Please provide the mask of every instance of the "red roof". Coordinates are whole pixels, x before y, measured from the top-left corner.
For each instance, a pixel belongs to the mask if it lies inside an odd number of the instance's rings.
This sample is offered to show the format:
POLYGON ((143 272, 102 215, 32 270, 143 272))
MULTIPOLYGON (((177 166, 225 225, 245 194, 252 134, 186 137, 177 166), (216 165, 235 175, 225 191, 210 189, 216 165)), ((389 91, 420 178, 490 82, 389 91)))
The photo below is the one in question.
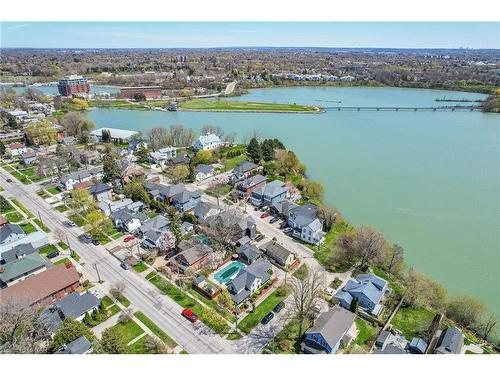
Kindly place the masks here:
POLYGON ((25 145, 21 143, 12 143, 7 146, 12 150, 21 148, 25 147, 25 145))
POLYGON ((84 181, 74 184, 73 187, 75 189, 86 189, 92 186, 92 182, 87 180, 88 181, 84 181))

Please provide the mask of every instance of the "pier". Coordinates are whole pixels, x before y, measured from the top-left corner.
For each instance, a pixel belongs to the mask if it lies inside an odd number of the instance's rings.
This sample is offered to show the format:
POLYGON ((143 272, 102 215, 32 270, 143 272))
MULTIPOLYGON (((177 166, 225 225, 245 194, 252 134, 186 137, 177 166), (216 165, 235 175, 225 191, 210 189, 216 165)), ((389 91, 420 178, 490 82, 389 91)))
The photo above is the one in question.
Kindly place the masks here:
POLYGON ((481 106, 446 106, 424 107, 397 107, 375 106, 328 106, 322 108, 330 111, 460 111, 470 111, 481 110, 481 106))

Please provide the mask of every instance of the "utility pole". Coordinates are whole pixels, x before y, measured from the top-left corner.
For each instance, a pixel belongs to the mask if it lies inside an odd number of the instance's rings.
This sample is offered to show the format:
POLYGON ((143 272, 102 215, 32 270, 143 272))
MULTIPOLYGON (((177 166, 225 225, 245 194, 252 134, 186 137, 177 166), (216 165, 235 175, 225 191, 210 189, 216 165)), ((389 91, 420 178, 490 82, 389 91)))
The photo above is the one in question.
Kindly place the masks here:
POLYGON ((236 334, 238 334, 238 319, 240 311, 238 306, 236 306, 235 309, 235 326, 236 334))
POLYGON ((38 219, 39 217, 40 222, 42 222, 41 215, 39 210, 37 210, 38 214, 38 219))
POLYGON ((68 236, 66 236, 66 242, 70 251, 70 255, 72 252, 72 251, 68 236))
POLYGON ((100 283, 102 282, 100 276, 97 265, 97 263, 94 263, 94 267, 95 267, 98 278, 99 283, 100 283))

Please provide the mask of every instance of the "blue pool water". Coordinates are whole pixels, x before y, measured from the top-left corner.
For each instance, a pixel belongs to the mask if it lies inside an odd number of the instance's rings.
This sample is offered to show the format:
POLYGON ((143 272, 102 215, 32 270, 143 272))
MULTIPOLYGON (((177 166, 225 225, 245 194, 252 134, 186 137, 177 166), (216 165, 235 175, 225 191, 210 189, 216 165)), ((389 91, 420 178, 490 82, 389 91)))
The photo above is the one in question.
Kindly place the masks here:
POLYGON ((237 274, 241 269, 245 269, 246 267, 243 263, 236 261, 234 261, 219 271, 214 275, 215 280, 224 285, 230 282, 237 274))

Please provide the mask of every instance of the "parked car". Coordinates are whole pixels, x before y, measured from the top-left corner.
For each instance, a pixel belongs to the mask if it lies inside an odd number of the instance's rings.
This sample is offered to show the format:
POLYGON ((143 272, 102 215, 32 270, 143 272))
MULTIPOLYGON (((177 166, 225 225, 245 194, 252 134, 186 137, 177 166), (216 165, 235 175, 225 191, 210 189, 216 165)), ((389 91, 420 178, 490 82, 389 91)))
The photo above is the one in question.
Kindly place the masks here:
POLYGON ((92 239, 91 242, 94 246, 96 246, 100 245, 100 242, 96 239, 92 239))
POLYGON ((126 262, 122 262, 120 265, 120 267, 124 269, 125 270, 131 269, 130 268, 131 266, 126 262))
POLYGON ((90 243, 92 240, 92 236, 90 234, 86 233, 83 234, 78 237, 80 241, 86 243, 90 243))
POLYGON ((286 228, 282 231, 286 234, 290 233, 294 230, 292 228, 288 227, 286 228))
POLYGON ((12 179, 8 178, 5 180, 9 183, 13 182, 12 181, 12 179))
POLYGON ((135 238, 135 236, 130 235, 132 236, 128 236, 124 238, 124 242, 128 242, 134 240, 135 238))
POLYGON ((183 316, 190 321, 194 323, 195 322, 199 319, 198 318, 196 314, 191 310, 189 309, 184 309, 181 314, 183 316))
POLYGON ((323 289, 323 293, 324 293, 330 296, 334 296, 335 294, 335 290, 331 289, 333 288, 327 287, 323 289))
POLYGON ((265 325, 269 323, 274 317, 274 313, 273 312, 269 312, 261 321, 262 324, 265 325))
POLYGON ((265 212, 259 217, 264 218, 265 218, 271 215, 270 214, 269 212, 265 212))
POLYGON ((274 314, 275 313, 279 313, 285 306, 285 303, 283 302, 278 303, 273 309, 274 314))
POLYGON ((54 258, 58 256, 60 254, 58 250, 54 250, 56 251, 53 251, 48 254, 47 253, 47 258, 50 259, 54 258))
POLYGON ((77 224, 70 220, 66 222, 66 225, 69 227, 75 227, 76 225, 77 224))
POLYGON ((256 242, 259 242, 265 238, 265 235, 264 234, 260 234, 256 236, 255 239, 256 242))
POLYGON ((268 206, 264 206, 260 208, 260 211, 266 211, 270 208, 268 206))
POLYGON ((287 226, 288 225, 286 221, 284 221, 284 222, 280 224, 280 229, 285 229, 287 226))
POLYGON ((279 219, 278 217, 274 217, 270 219, 269 223, 272 224, 280 220, 279 219))

